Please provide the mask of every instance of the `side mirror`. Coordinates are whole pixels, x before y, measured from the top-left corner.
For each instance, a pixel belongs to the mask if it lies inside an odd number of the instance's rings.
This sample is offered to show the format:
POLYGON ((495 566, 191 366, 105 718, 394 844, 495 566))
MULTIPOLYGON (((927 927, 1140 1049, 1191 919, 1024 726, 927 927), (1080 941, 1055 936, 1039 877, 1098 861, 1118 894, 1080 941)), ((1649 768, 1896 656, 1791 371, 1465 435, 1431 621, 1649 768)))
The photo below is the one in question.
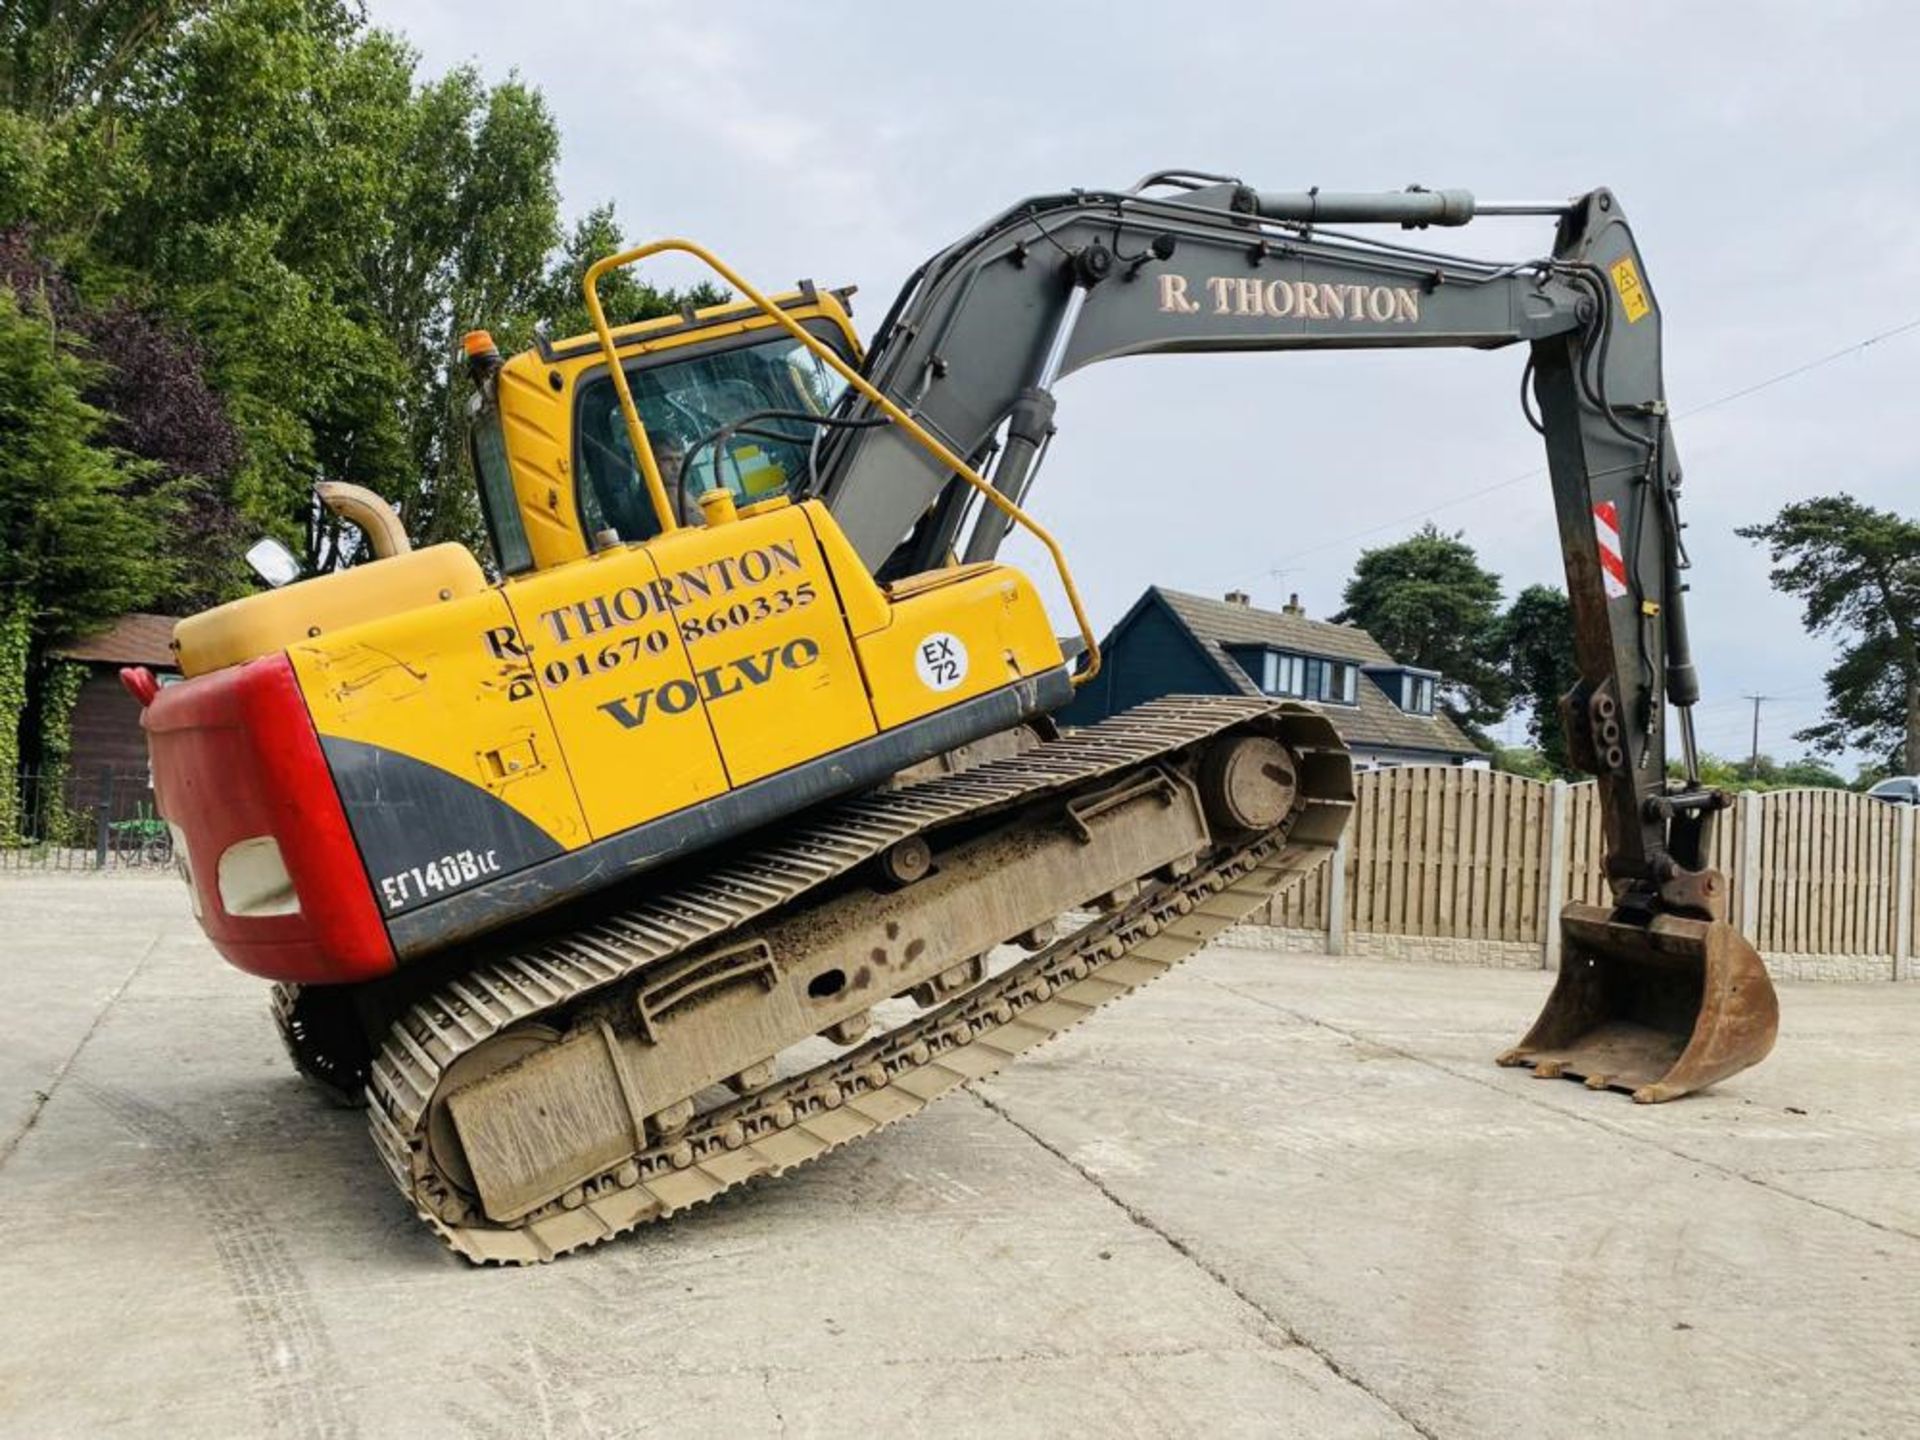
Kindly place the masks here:
POLYGON ((266 584, 275 589, 280 588, 301 578, 302 565, 286 546, 276 539, 263 538, 250 547, 245 556, 247 564, 266 584))

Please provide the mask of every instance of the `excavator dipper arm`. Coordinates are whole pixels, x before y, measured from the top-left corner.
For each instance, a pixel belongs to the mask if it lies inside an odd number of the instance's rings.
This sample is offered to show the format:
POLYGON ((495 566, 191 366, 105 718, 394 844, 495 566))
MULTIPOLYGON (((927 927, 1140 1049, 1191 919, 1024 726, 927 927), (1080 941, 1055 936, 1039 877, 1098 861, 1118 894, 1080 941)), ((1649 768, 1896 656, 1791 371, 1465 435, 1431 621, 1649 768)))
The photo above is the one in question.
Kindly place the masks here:
MULTIPOLYGON (((1024 201, 926 262, 902 290, 869 351, 866 376, 882 392, 1021 503, 1053 432, 1058 378, 1120 355, 1249 350, 1528 346, 1531 387, 1546 448, 1574 623, 1580 682, 1562 703, 1572 756, 1600 785, 1613 906, 1568 908, 1560 987, 1524 1043, 1502 1059, 1630 1090, 1643 1101, 1669 1098, 1755 1062, 1771 1048, 1778 1010, 1759 957, 1725 922, 1725 878, 1707 867, 1712 818, 1727 797, 1699 784, 1689 709, 1701 693, 1687 640, 1677 499, 1680 476, 1661 376, 1661 316, 1625 215, 1610 192, 1598 189, 1564 204, 1485 206, 1458 190, 1349 195, 1261 192, 1234 181, 1163 173, 1126 192, 1074 192, 1024 201), (1463 226, 1480 213, 1558 216, 1552 254, 1515 263, 1475 261, 1328 225, 1463 226), (1668 780, 1666 705, 1676 706, 1684 779, 1668 780)), ((1006 533, 1005 519, 894 429, 844 429, 823 442, 815 483, 865 561, 884 577, 991 558, 1006 533)), ((846 404, 851 419, 876 419, 857 395, 846 404)))

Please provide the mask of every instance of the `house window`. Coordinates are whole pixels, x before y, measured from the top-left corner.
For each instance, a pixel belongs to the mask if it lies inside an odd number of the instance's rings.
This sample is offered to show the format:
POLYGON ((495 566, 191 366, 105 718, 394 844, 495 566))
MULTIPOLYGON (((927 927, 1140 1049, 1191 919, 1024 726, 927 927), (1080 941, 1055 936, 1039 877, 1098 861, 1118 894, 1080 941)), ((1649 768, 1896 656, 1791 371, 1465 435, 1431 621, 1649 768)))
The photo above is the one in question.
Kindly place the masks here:
POLYGON ((1414 713, 1429 715, 1433 713, 1434 703, 1434 681, 1429 677, 1410 677, 1409 685, 1412 701, 1410 708, 1414 713))
POLYGON ((1352 705, 1357 703, 1358 667, 1352 663, 1268 650, 1260 658, 1257 675, 1261 689, 1267 694, 1352 705))
POLYGON ((1305 660, 1300 656, 1267 650, 1264 656, 1262 688, 1266 693, 1282 696, 1301 696, 1305 694, 1305 660))
POLYGON ((1304 662, 1304 686, 1297 693, 1308 699, 1350 705, 1357 703, 1357 667, 1347 662, 1318 658, 1306 658, 1304 662))

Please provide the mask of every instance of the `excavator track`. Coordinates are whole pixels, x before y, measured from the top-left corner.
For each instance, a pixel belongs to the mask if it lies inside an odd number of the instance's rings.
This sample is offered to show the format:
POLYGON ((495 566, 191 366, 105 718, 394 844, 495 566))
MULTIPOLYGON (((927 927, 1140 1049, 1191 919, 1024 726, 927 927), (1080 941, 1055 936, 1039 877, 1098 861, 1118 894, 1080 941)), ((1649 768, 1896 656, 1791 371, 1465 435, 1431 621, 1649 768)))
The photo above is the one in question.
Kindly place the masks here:
POLYGON ((279 982, 271 987, 270 1008, 277 1032, 296 1071, 334 1105, 344 1109, 364 1108, 368 1060, 366 1043, 343 993, 334 987, 311 987, 279 982))
POLYGON ((1171 968, 1318 863, 1338 840, 1352 802, 1350 764, 1328 721, 1302 705, 1248 699, 1182 698, 1153 702, 1101 724, 981 768, 838 804, 760 851, 728 862, 698 882, 470 971, 416 1003, 397 1021, 374 1059, 368 1087, 370 1128, 383 1163, 422 1219, 455 1251, 475 1263, 538 1264, 704 1202, 759 1175, 776 1175, 915 1113, 951 1089, 989 1074, 1171 968), (538 1034, 575 1007, 754 922, 796 910, 810 892, 914 837, 1104 784, 1232 733, 1264 733, 1280 741, 1295 761, 1298 787, 1280 823, 1211 849, 1182 873, 1142 876, 1142 889, 1083 927, 880 1036, 791 1076, 766 1081, 706 1111, 506 1224, 492 1219, 438 1167, 430 1126, 434 1098, 460 1060, 503 1033, 538 1034))

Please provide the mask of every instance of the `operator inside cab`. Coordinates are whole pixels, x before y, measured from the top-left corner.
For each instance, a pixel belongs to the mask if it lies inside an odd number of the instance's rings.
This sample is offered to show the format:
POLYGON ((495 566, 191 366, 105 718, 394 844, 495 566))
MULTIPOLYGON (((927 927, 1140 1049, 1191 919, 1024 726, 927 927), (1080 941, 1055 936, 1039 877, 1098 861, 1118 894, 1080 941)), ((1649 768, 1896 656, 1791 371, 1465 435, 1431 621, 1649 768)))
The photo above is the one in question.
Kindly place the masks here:
MULTIPOLYGON (((781 335, 674 361, 628 367, 628 382, 674 514, 683 526, 702 524, 698 495, 718 484, 727 487, 741 509, 788 493, 806 477, 815 428, 800 419, 750 418, 768 411, 821 416, 830 410, 844 384, 831 368, 790 337, 781 335), (716 433, 743 423, 755 433, 727 435, 716 433)), ((581 385, 578 437, 582 516, 588 534, 628 543, 652 538, 660 530, 611 379, 604 372, 581 385)))

